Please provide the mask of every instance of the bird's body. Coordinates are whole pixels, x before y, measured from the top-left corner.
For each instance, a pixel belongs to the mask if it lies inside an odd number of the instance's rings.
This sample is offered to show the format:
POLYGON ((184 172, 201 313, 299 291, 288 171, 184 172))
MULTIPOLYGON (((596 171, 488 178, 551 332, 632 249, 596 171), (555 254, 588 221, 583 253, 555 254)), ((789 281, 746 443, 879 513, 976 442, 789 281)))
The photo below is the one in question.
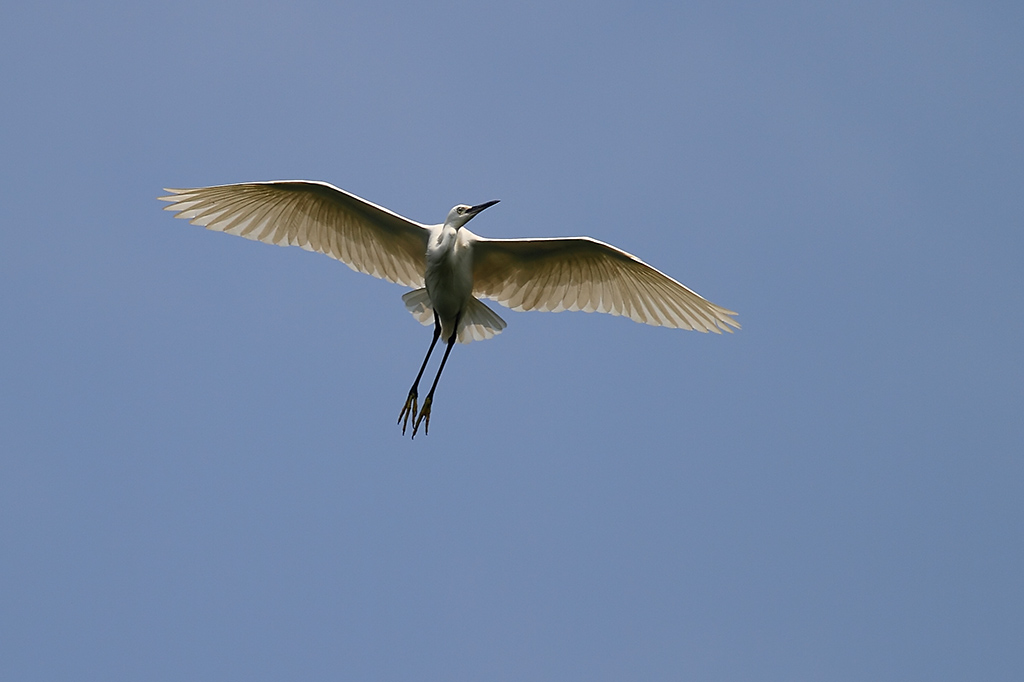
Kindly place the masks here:
POLYGON ((454 334, 457 320, 473 296, 472 257, 472 243, 467 230, 459 230, 446 223, 431 229, 425 256, 425 287, 434 311, 438 316, 441 326, 441 337, 446 340, 454 334))
POLYGON ((504 330, 506 323, 478 298, 490 298, 515 310, 579 310, 624 315, 646 324, 720 333, 738 327, 732 311, 721 308, 626 252, 588 237, 525 239, 487 239, 474 234, 463 226, 497 200, 474 206, 456 205, 440 225, 422 225, 323 182, 277 181, 170 190, 165 209, 204 227, 278 245, 294 245, 334 257, 356 270, 413 288, 403 296, 407 308, 423 325, 434 324, 433 340, 399 418, 404 433, 409 416, 413 419, 413 437, 422 421, 427 430, 433 393, 454 343, 486 339, 504 330), (445 340, 447 350, 421 410, 417 410, 418 384, 438 338, 445 340))

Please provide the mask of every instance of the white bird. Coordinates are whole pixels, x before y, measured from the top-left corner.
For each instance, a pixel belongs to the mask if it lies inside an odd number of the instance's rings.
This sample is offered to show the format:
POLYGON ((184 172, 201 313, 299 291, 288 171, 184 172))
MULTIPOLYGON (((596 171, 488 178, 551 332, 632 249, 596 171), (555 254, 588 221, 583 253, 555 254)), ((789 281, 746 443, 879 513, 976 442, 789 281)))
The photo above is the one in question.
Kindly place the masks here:
POLYGON ((160 198, 176 216, 210 229, 282 246, 296 246, 333 257, 353 269, 414 289, 402 296, 408 310, 424 325, 434 324, 433 339, 398 419, 404 435, 411 415, 414 438, 421 423, 428 433, 432 401, 440 375, 456 340, 463 343, 490 338, 504 330, 506 323, 478 298, 488 298, 517 311, 546 311, 579 310, 620 315, 650 325, 719 333, 740 327, 731 311, 714 304, 629 253, 588 237, 520 239, 488 239, 472 233, 464 226, 481 211, 499 202, 454 206, 441 225, 423 225, 326 183, 313 181, 272 181, 183 189, 164 189, 172 194, 160 198), (443 338, 447 346, 435 378, 420 410, 417 404, 419 383, 438 338, 443 338))

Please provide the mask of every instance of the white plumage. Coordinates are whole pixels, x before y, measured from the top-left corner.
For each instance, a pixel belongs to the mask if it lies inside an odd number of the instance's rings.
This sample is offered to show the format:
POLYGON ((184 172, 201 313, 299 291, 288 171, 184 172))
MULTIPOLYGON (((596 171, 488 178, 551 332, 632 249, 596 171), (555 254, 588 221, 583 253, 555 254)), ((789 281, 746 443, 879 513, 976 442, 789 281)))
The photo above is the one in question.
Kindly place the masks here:
POLYGON ((415 289, 402 296, 407 308, 423 325, 435 324, 434 339, 399 418, 404 434, 410 413, 414 423, 413 437, 422 421, 427 432, 433 393, 453 343, 489 339, 506 327, 505 322, 477 298, 491 299, 514 310, 604 312, 651 325, 719 333, 737 328, 736 313, 716 305, 627 252, 588 237, 525 239, 486 239, 471 232, 463 226, 478 213, 497 202, 452 208, 442 225, 420 224, 326 183, 310 181, 277 181, 235 184, 191 189, 167 189, 165 210, 210 229, 282 246, 295 246, 329 255, 356 270, 415 289), (417 415, 418 383, 438 337, 448 346, 431 389, 417 415))

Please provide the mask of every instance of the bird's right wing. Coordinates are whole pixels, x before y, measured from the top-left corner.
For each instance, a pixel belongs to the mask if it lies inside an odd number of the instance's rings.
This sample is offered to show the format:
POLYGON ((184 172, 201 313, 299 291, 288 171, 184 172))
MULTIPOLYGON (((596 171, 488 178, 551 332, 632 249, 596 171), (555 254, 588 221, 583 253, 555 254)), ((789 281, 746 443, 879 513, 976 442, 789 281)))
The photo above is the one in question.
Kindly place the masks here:
POLYGON ((693 291, 630 254, 602 242, 586 237, 542 239, 488 239, 477 237, 473 245, 474 296, 492 299, 515 310, 533 310, 546 311, 579 310, 626 316, 635 321, 651 325, 719 333, 741 326, 732 318, 736 313, 711 303, 693 291))
POLYGON ((165 209, 176 212, 176 216, 210 229, 282 246, 292 245, 327 255, 343 262, 354 270, 414 288, 424 286, 425 255, 429 232, 426 227, 326 183, 310 181, 275 181, 235 184, 188 189, 166 189, 172 194, 159 198, 170 203, 165 209))

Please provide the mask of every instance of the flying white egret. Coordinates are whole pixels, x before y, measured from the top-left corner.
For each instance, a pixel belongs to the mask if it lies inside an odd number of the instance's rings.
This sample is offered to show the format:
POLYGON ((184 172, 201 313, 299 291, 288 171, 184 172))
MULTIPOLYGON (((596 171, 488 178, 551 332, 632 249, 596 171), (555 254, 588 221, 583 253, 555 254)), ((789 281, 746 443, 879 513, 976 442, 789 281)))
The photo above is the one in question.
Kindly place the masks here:
POLYGON ((720 333, 740 327, 731 311, 714 304, 630 254, 589 237, 521 239, 486 239, 463 227, 478 214, 498 201, 453 207, 441 225, 422 225, 326 183, 313 181, 272 181, 183 189, 165 189, 172 194, 160 198, 176 216, 210 229, 282 246, 296 246, 333 257, 353 269, 414 289, 402 296, 408 310, 424 325, 434 324, 433 339, 398 418, 404 435, 411 415, 414 438, 421 423, 428 434, 433 395, 455 340, 463 343, 490 338, 503 330, 507 324, 479 299, 491 299, 514 310, 605 312, 656 326, 720 333), (430 356, 440 337, 447 346, 430 390, 418 410, 418 386, 430 356))

